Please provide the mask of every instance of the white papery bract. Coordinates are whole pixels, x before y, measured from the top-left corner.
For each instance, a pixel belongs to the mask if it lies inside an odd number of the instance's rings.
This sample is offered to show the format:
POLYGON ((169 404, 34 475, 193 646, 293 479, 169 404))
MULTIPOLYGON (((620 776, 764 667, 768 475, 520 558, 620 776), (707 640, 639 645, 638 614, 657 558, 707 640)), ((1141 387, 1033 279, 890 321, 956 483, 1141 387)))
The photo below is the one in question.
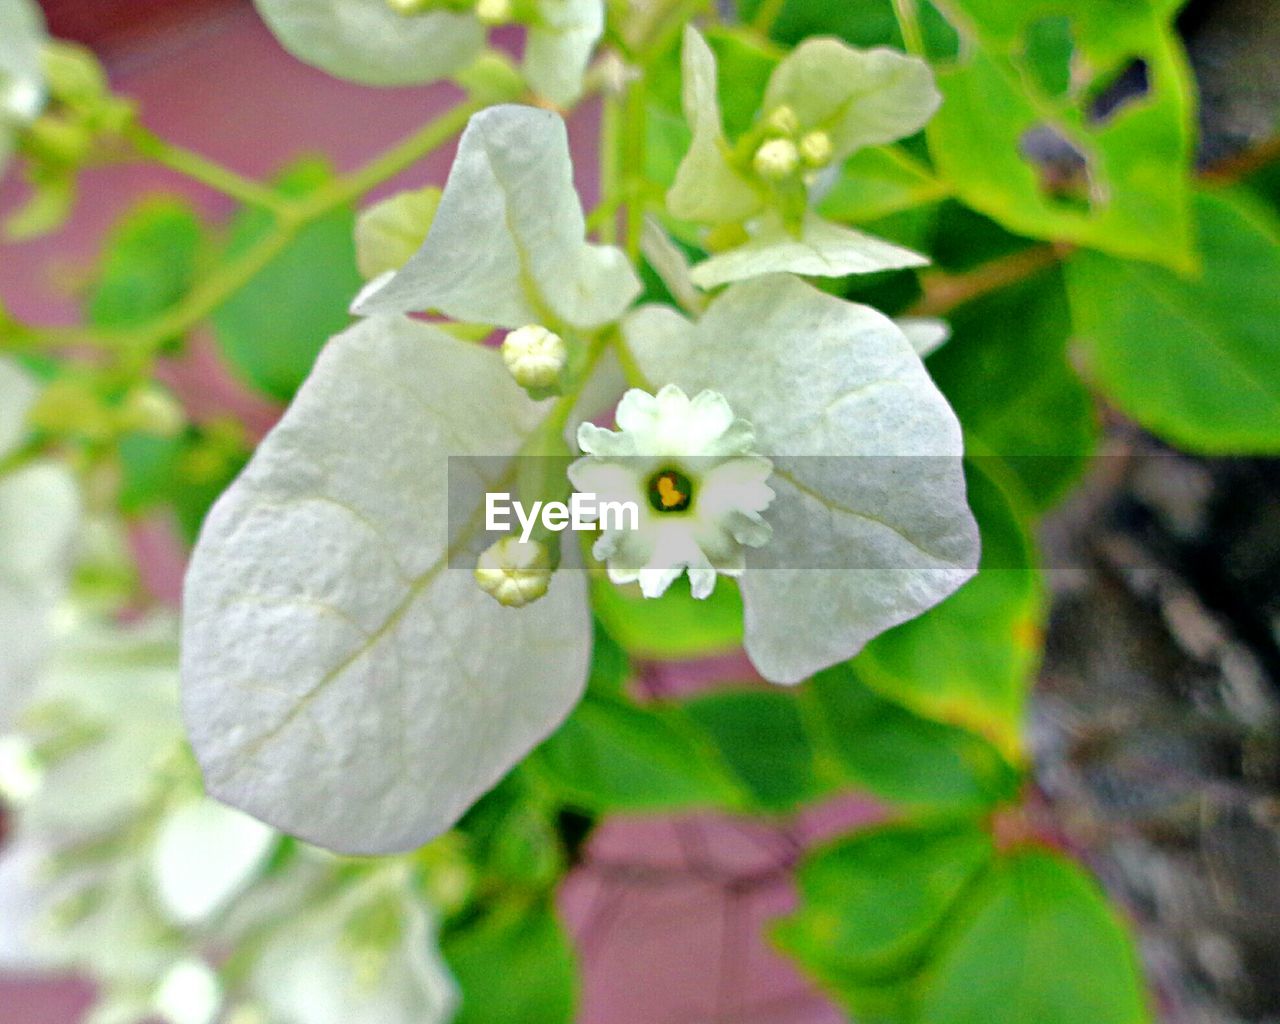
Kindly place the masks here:
POLYGON ((183 654, 184 707, 189 733, 211 793, 279 827, 345 853, 410 849, 443 831, 565 717, 585 685, 591 630, 582 573, 559 571, 543 597, 521 609, 504 608, 477 586, 471 564, 453 565, 447 526, 450 491, 448 456, 487 456, 468 460, 476 503, 457 514, 480 529, 485 491, 509 489, 514 457, 550 410, 516 385, 497 351, 461 342, 430 325, 398 317, 372 317, 332 340, 289 411, 208 517, 187 576, 183 654))
MULTIPOLYGON (((426 83, 453 75, 471 63, 483 51, 487 29, 502 18, 502 7, 479 0, 468 10, 466 4, 395 4, 388 0, 254 0, 259 11, 282 45, 299 59, 342 78, 371 85, 386 86, 426 83)), ((523 71, 530 88, 553 103, 567 106, 581 94, 586 67, 604 28, 604 0, 533 0, 531 13, 522 18, 528 28, 523 71)))
MULTIPOLYGON (((70 572, 71 550, 80 511, 78 488, 72 475, 63 467, 51 462, 37 461, 0 475, 0 730, 7 726, 14 708, 23 699, 45 655, 52 611, 63 595, 70 572)), ((0 463, 22 442, 27 413, 39 390, 28 375, 9 362, 0 359, 0 463)))
POLYGON ((683 106, 693 139, 666 200, 672 216, 703 225, 742 225, 750 236, 747 242, 718 254, 693 269, 692 280, 704 289, 775 272, 832 277, 925 265, 928 259, 905 248, 821 219, 809 209, 795 209, 795 201, 810 202, 829 179, 823 168, 833 168, 861 147, 883 144, 916 133, 934 113, 940 100, 927 63, 887 49, 858 50, 832 38, 809 39, 780 61, 769 82, 748 154, 737 153, 725 137, 717 90, 717 67, 713 52, 698 30, 686 28, 683 56, 683 106))
POLYGON ((39 6, 32 0, 0 0, 0 176, 13 149, 16 132, 38 116, 45 100, 45 87, 41 61, 41 52, 47 40, 44 21, 39 6))
POLYGON ((331 903, 298 916, 264 945, 248 987, 271 1024, 443 1024, 452 1019, 458 1000, 456 987, 437 951, 435 927, 420 899, 410 888, 401 864, 378 872, 331 903))
POLYGON ((468 125, 425 244, 398 273, 361 295, 353 311, 361 315, 437 311, 453 319, 515 329, 531 324, 592 330, 616 321, 640 293, 640 282, 623 253, 615 247, 589 244, 585 239, 585 219, 573 182, 573 171, 564 121, 552 112, 516 105, 501 105, 476 114, 468 125))
POLYGON ((579 446, 589 456, 574 463, 567 472, 578 491, 594 494, 599 502, 632 503, 639 513, 635 529, 624 523, 604 523, 592 554, 608 564, 609 579, 620 584, 638 581, 645 597, 658 597, 687 569, 694 598, 706 598, 712 593, 717 573, 738 577, 744 569, 744 546, 759 547, 768 541, 771 530, 761 515, 775 495, 765 482, 771 471, 770 461, 755 455, 752 427, 735 415, 721 394, 705 390, 691 399, 676 385, 667 385, 654 396, 636 388, 626 393, 616 408, 617 432, 584 423, 579 429, 579 446))
POLYGON ((753 424, 757 449, 773 461, 772 541, 759 553, 748 550, 741 585, 745 609, 745 648, 755 666, 769 680, 790 684, 856 654, 872 637, 942 601, 975 573, 979 554, 978 529, 966 502, 960 424, 899 327, 876 311, 826 295, 790 276, 770 276, 730 287, 696 324, 666 307, 642 307, 624 322, 625 340, 647 378, 679 384, 687 392, 714 389, 753 424), (752 566, 767 551, 768 567, 752 566))

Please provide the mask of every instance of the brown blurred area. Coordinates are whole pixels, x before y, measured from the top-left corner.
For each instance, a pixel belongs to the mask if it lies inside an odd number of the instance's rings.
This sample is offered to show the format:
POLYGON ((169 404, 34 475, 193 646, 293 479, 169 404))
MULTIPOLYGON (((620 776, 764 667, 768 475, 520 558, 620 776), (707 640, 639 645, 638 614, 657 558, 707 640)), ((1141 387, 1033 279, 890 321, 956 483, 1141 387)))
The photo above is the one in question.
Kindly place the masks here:
POLYGON ((204 14, 247 6, 249 0, 95 0, 87 3, 83 0, 40 0, 53 35, 92 46, 100 51, 132 46, 171 30, 174 25, 189 20, 193 14, 204 14))

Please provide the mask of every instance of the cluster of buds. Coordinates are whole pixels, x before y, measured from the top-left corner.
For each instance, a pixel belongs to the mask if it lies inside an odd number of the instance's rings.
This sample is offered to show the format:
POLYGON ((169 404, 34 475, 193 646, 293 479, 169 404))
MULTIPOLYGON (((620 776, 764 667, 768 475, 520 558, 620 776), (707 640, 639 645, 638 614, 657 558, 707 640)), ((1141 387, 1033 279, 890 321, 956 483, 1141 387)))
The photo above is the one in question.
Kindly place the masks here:
POLYGON ((827 166, 833 158, 833 146, 830 134, 820 129, 804 132, 792 107, 783 105, 773 110, 761 123, 765 139, 756 146, 752 160, 752 167, 760 177, 772 182, 780 182, 790 178, 799 170, 813 171, 827 166))

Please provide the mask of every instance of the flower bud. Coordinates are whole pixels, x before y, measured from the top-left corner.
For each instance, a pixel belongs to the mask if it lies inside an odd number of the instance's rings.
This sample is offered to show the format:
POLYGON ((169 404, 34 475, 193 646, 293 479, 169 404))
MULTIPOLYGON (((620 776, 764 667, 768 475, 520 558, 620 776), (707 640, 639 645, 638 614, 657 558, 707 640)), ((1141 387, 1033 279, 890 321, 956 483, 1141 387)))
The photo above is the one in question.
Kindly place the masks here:
POLYGON ((188 420, 181 405, 169 394, 155 387, 141 387, 129 392, 119 412, 119 426, 122 430, 133 431, 159 437, 176 437, 184 428, 188 420))
POLYGON ((539 325, 527 325, 509 333, 502 343, 501 352, 504 363, 516 381, 525 389, 543 389, 555 386, 568 358, 567 345, 559 335, 539 325))
POLYGON ((432 6, 431 0, 385 0, 389 7, 397 13, 408 16, 423 13, 432 6))
POLYGON ((797 116, 791 106, 783 105, 773 110, 766 119, 766 127, 782 136, 793 136, 798 133, 800 125, 797 116))
POLYGON ((825 131, 815 130, 804 135, 799 144, 799 154, 808 166, 816 168, 824 167, 829 164, 833 156, 833 145, 829 134, 825 131))
POLYGON ((477 19, 486 25, 500 25, 508 23, 512 20, 514 13, 513 5, 511 0, 477 0, 475 10, 477 19))
POLYGON ((800 163, 800 154, 795 144, 787 139, 773 139, 762 144, 754 156, 753 165, 756 171, 761 177, 771 181, 780 181, 789 177, 794 173, 800 163))
POLYGON ((474 575, 479 586, 505 607, 522 607, 543 596, 547 591, 551 576, 551 561, 546 546, 537 540, 523 541, 514 536, 500 538, 480 555, 474 575))

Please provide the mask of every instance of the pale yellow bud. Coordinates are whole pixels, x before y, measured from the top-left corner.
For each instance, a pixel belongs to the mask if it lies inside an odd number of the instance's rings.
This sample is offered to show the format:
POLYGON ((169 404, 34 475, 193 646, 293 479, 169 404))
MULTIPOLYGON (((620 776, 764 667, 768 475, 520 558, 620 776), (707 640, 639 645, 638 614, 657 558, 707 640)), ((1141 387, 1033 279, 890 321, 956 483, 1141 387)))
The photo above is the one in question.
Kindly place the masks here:
POLYGON ((398 13, 404 15, 413 15, 425 12, 430 6, 430 0, 386 0, 389 7, 398 13))
POLYGON ((552 572, 550 557, 546 547, 539 540, 522 541, 513 535, 498 540, 480 555, 474 575, 479 586, 505 607, 522 607, 543 596, 548 588, 552 572))
POLYGON ((800 127, 797 115, 790 106, 783 105, 772 111, 766 119, 766 124, 768 128, 784 136, 793 136, 798 133, 800 127))
POLYGON ((799 166, 800 155, 795 143, 787 139, 773 139, 762 144, 756 152, 753 161, 754 168, 761 177, 771 181, 780 181, 791 176, 799 166))
POLYGON ((827 132, 819 130, 815 130, 804 135, 799 144, 799 151, 802 158, 808 166, 817 168, 824 167, 829 164, 833 156, 833 146, 831 138, 827 132))
POLYGON ((523 387, 530 389, 546 389, 556 384, 567 360, 568 350, 563 338, 539 325, 527 325, 509 333, 502 343, 501 352, 504 363, 516 381, 523 387))
POLYGON ((510 22, 514 15, 514 9, 511 0, 477 0, 475 10, 478 20, 487 25, 501 25, 510 22))

